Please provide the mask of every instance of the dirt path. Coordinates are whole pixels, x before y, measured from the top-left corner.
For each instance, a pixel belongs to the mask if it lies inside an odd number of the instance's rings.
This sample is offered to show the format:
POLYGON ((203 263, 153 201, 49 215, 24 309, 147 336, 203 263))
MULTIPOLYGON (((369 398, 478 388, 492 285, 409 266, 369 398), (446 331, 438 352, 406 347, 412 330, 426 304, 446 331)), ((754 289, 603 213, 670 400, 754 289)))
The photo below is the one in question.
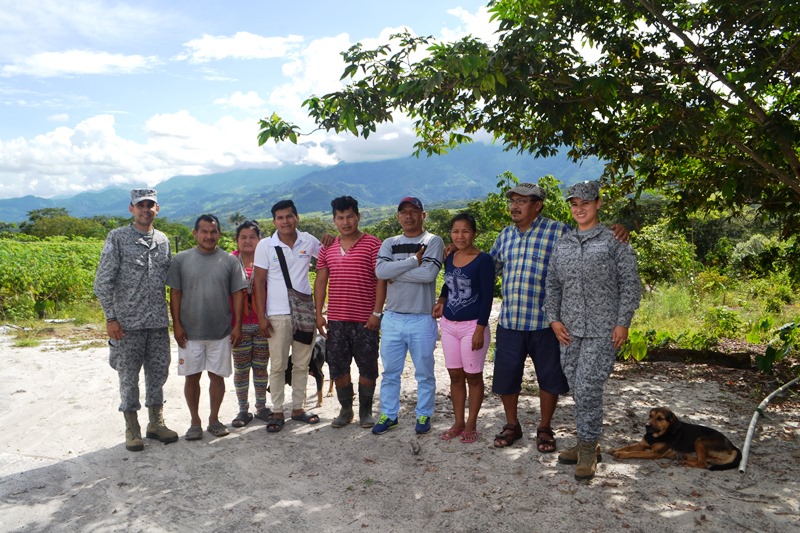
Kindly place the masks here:
MULTIPOLYGON (((339 407, 335 398, 327 398, 318 412, 323 421, 315 427, 288 421, 281 434, 267 434, 259 420, 227 437, 163 445, 149 441, 142 453, 125 451, 115 372, 107 365, 107 349, 66 347, 50 342, 36 348, 13 348, 9 335, 0 335, 0 428, 0 530, 5 531, 405 531, 656 531, 783 532, 800 529, 800 410, 796 401, 772 406, 759 424, 746 474, 689 469, 667 460, 619 462, 606 455, 590 485, 574 482, 573 468, 557 464, 556 455, 538 455, 532 438, 539 416, 533 381, 521 400, 524 439, 507 450, 493 449, 491 438, 503 423, 500 399, 488 394, 479 422, 481 441, 471 445, 437 439, 453 420, 447 395, 449 382, 438 352, 436 413, 431 434, 417 437, 413 430, 414 379, 409 365, 404 376, 400 427, 381 437, 353 425, 337 430, 329 426, 339 407), (414 455, 412 443, 419 443, 419 453, 414 455)), ((687 419, 716 427, 741 446, 753 411, 762 397, 747 396, 736 382, 749 379, 748 371, 724 374, 719 381, 691 375, 682 365, 619 365, 607 388, 604 445, 612 448, 640 439, 649 407, 665 404, 687 419)), ((188 426, 188 413, 183 402, 182 380, 173 374, 167 383, 165 412, 168 424, 182 434, 188 426)), ((571 398, 562 399, 555 424, 560 447, 573 444, 575 437, 571 398)), ((230 378, 222 418, 229 423, 237 409, 230 378)), ((200 410, 207 409, 205 389, 200 410)))

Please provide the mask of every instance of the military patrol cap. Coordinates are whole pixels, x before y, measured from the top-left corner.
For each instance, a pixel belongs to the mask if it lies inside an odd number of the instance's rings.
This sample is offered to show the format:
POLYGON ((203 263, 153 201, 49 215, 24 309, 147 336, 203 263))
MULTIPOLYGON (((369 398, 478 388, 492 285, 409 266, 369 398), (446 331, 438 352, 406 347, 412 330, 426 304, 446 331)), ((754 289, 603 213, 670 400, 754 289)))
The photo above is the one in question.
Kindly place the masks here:
POLYGON ((577 198, 589 201, 599 198, 600 182, 596 180, 594 181, 586 181, 574 184, 567 189, 567 196, 566 200, 568 201, 573 198, 577 198))
POLYGON ((157 191, 153 189, 146 189, 135 189, 131 190, 131 205, 135 205, 142 201, 150 200, 157 203, 157 191))
POLYGON ((544 200, 546 196, 545 190, 535 184, 529 183, 520 183, 506 193, 506 198, 511 198, 513 194, 516 194, 524 196, 534 196, 542 200, 544 200))

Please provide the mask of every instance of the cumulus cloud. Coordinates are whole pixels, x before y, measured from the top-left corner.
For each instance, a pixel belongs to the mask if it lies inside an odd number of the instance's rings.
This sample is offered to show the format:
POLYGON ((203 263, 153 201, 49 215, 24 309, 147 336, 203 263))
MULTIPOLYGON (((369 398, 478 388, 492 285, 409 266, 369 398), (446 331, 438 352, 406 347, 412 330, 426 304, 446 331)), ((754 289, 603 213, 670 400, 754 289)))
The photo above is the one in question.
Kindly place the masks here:
POLYGON ((98 52, 82 50, 69 50, 61 52, 47 52, 39 53, 19 59, 8 65, 4 65, 0 71, 0 76, 7 77, 19 75, 28 75, 36 77, 54 77, 66 75, 106 74, 121 73, 128 74, 146 70, 158 63, 158 59, 152 56, 113 54, 106 52, 98 52))
POLYGON ((69 119, 69 115, 66 113, 61 113, 57 114, 51 115, 47 117, 47 120, 53 122, 67 122, 69 119))
POLYGON ((204 34, 202 38, 192 40, 184 44, 187 52, 178 56, 178 60, 187 60, 193 63, 202 63, 227 59, 263 59, 284 57, 291 51, 297 48, 303 41, 303 36, 291 35, 284 37, 264 37, 248 32, 238 32, 232 36, 215 36, 204 34))
POLYGON ((255 91, 250 91, 246 93, 239 91, 235 91, 235 92, 227 96, 215 99, 213 103, 224 108, 237 108, 247 110, 257 110, 261 108, 265 102, 255 91))

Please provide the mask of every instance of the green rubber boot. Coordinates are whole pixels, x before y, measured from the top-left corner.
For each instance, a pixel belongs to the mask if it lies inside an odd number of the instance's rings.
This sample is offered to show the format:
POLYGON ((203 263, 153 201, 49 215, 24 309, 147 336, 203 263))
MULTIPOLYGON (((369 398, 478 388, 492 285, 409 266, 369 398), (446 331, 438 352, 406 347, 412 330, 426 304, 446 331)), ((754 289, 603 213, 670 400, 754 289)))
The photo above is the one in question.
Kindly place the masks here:
POLYGON ((343 387, 337 387, 337 396, 341 407, 339 415, 330 423, 333 428, 341 428, 351 423, 354 417, 353 407, 354 391, 352 383, 351 383, 343 387))
POLYGON ((359 383, 359 425, 363 428, 371 428, 376 424, 372 414, 375 386, 366 386, 359 383))

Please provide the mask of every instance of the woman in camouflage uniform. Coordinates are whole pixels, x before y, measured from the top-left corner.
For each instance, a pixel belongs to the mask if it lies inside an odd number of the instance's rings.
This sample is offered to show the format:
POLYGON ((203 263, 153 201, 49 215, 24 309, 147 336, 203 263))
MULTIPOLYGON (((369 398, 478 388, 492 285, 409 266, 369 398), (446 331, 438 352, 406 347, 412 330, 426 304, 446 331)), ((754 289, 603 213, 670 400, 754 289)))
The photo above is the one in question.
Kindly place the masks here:
POLYGON ((561 363, 575 402, 574 408, 579 442, 576 448, 562 452, 559 462, 576 465, 575 479, 586 480, 594 478, 599 452, 598 442, 602 432, 602 406, 604 385, 611 373, 618 349, 627 341, 629 326, 641 298, 641 282, 638 274, 635 253, 631 246, 615 240, 611 231, 599 223, 598 213, 601 206, 598 181, 577 183, 567 190, 571 213, 578 226, 561 237, 551 258, 546 281, 545 311, 561 347, 561 363))

